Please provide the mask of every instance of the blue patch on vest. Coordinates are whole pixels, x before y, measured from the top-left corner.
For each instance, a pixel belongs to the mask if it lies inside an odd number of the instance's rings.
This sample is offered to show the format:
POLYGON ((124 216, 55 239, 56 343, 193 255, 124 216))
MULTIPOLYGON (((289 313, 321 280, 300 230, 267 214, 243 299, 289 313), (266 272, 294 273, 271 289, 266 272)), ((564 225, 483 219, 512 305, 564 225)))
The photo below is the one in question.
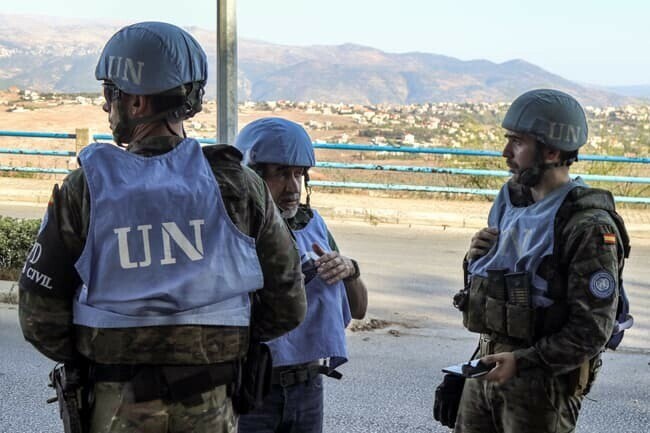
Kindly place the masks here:
POLYGON ((612 296, 615 290, 616 284, 614 277, 607 271, 599 271, 591 275, 589 286, 590 292, 597 298, 602 299, 606 299, 612 296))

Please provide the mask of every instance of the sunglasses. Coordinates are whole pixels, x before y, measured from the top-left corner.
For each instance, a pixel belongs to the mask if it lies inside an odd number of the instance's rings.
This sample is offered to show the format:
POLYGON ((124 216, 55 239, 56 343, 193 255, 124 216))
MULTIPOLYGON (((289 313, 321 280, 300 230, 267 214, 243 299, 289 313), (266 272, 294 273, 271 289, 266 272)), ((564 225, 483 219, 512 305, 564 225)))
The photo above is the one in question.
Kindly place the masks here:
POLYGON ((109 105, 114 101, 119 99, 122 93, 118 87, 111 83, 107 82, 102 84, 103 88, 103 94, 105 99, 109 105))

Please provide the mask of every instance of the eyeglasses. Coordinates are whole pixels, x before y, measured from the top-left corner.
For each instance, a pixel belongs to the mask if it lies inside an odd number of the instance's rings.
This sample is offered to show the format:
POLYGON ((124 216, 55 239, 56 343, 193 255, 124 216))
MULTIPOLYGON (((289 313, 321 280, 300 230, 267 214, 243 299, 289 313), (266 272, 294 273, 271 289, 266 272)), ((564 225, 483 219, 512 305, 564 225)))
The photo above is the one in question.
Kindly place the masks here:
POLYGON ((114 101, 119 99, 122 93, 119 88, 112 83, 108 82, 105 82, 102 84, 103 88, 103 93, 105 99, 109 105, 114 101))

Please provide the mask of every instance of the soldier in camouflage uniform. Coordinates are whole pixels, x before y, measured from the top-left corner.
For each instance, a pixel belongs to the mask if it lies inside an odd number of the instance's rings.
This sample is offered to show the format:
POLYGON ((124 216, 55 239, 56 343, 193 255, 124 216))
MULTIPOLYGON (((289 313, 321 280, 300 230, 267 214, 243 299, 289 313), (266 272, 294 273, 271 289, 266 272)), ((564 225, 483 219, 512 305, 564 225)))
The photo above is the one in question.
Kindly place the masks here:
POLYGON ((307 311, 298 250, 263 180, 241 164, 241 154, 233 147, 222 145, 201 148, 196 140, 185 138, 182 121, 200 111, 207 70, 206 54, 190 34, 170 24, 149 22, 128 26, 117 32, 105 46, 96 69, 96 78, 103 81, 106 111, 116 144, 126 145, 126 152, 112 145, 96 143, 83 150, 79 158, 82 167, 72 172, 59 188, 55 186, 39 234, 20 279, 19 317, 24 337, 50 359, 68 364, 90 364, 91 401, 89 428, 92 433, 177 432, 233 432, 237 425, 230 398, 238 361, 247 351, 250 332, 263 341, 279 337, 299 325, 307 311), (250 298, 256 305, 250 318, 250 298))
POLYGON ((578 149, 587 141, 587 124, 583 110, 574 98, 560 91, 541 89, 525 93, 513 102, 503 121, 507 140, 503 155, 513 175, 501 190, 490 212, 488 227, 481 230, 473 237, 465 260, 467 287, 455 301, 463 312, 463 324, 471 331, 481 334, 479 346, 482 362, 495 365, 483 379, 466 379, 455 425, 456 433, 529 433, 572 432, 575 428, 582 400, 588 390, 601 363, 600 356, 613 333, 620 287, 620 271, 629 250, 629 241, 622 221, 615 211, 613 196, 607 191, 587 187, 579 178, 572 180, 569 176, 569 167, 577 158, 578 149))

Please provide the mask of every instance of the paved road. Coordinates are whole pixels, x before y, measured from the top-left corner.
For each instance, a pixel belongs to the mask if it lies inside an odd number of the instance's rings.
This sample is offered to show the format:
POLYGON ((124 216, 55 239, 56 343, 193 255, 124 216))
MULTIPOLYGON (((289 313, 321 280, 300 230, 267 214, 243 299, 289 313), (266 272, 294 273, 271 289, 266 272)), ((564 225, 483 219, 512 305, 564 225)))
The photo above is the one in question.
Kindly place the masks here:
POLYGON ((0 200, 0 215, 16 218, 40 218, 44 215, 46 208, 46 204, 40 204, 26 203, 7 201, 0 200))
MULTIPOLYGON (((335 222, 330 226, 344 253, 359 259, 364 278, 371 290, 369 316, 395 323, 386 328, 349 334, 351 361, 341 368, 345 378, 340 382, 328 380, 326 386, 326 433, 396 433, 443 432, 447 430, 433 423, 430 416, 433 390, 440 378, 440 367, 466 359, 473 349, 476 339, 461 329, 458 315, 450 305, 450 297, 458 288, 462 279, 459 263, 472 231, 409 228, 405 226, 335 222)), ((626 272, 626 283, 637 320, 637 328, 627 336, 624 349, 605 355, 605 367, 581 414, 578 433, 650 432, 650 332, 650 285, 647 281, 647 266, 650 261, 650 244, 637 241, 626 272)), ((52 365, 21 340, 15 307, 0 307, 0 433, 45 432, 60 431, 55 406, 43 404, 52 392, 45 387, 46 374, 52 365)))

